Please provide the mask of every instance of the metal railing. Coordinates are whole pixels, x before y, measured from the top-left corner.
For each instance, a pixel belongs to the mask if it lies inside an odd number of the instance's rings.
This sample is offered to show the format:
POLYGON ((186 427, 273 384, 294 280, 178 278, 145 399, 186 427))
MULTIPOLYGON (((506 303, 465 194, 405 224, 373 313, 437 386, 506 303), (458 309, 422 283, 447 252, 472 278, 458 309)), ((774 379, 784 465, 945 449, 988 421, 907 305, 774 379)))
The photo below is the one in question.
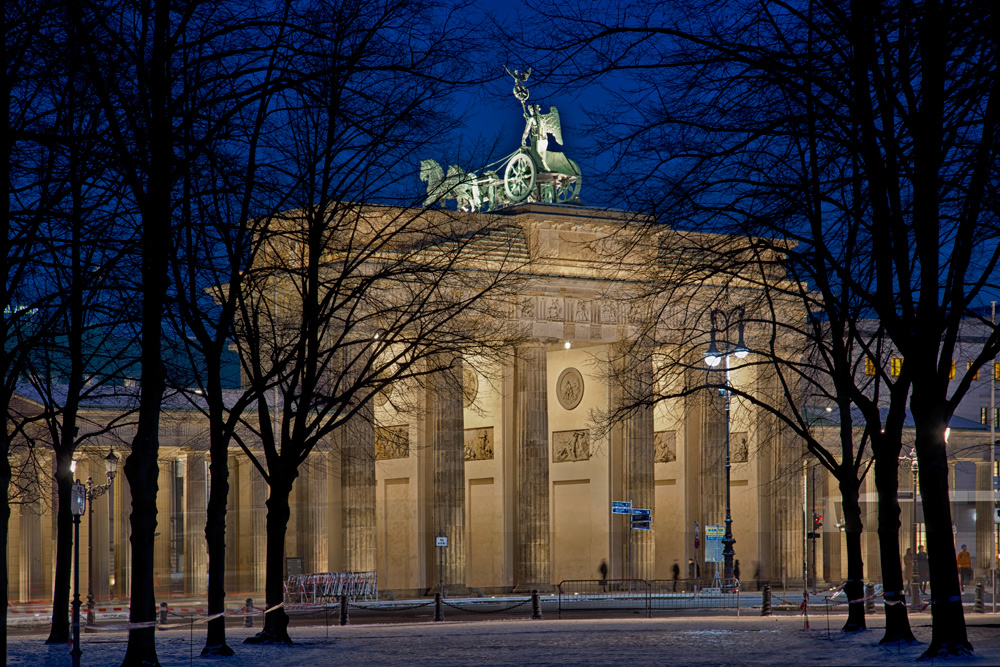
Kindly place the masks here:
POLYGON ((669 580, 610 579, 606 580, 565 580, 559 583, 557 588, 559 617, 564 612, 628 611, 645 613, 648 618, 655 612, 675 610, 706 609, 739 609, 740 595, 738 582, 734 580, 725 583, 717 581, 715 586, 705 586, 703 581, 685 579, 669 580))
POLYGON ((343 572, 291 575, 284 585, 285 602, 312 603, 327 601, 344 596, 352 600, 377 600, 377 572, 343 572))

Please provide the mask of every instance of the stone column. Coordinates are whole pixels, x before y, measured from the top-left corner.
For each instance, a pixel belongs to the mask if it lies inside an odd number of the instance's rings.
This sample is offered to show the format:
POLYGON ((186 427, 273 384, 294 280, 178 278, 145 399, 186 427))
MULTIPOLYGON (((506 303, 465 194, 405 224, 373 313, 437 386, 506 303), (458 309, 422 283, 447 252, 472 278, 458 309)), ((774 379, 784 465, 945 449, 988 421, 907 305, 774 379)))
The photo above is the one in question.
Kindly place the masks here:
POLYGON ((370 402, 341 428, 341 486, 343 521, 343 536, 345 555, 344 563, 348 571, 375 571, 376 567, 376 486, 373 412, 370 402))
POLYGON ((547 408, 547 350, 543 343, 523 345, 517 352, 515 371, 515 417, 517 460, 517 540, 515 548, 514 587, 516 592, 529 591, 534 588, 547 591, 550 587, 549 459, 547 408))
POLYGON ((309 460, 308 485, 308 500, 309 524, 305 543, 312 549, 305 554, 307 566, 312 572, 325 572, 329 570, 328 537, 327 526, 328 522, 327 467, 327 454, 325 446, 319 451, 313 453, 309 460))
MULTIPOLYGON (((619 371, 619 404, 629 410, 622 424, 623 446, 623 490, 625 499, 631 499, 634 508, 653 509, 655 496, 654 481, 654 430, 653 411, 651 405, 640 404, 651 396, 653 383, 652 352, 644 347, 639 347, 634 355, 627 356, 619 371)), ((657 518, 654 511, 652 530, 631 530, 631 575, 633 579, 655 579, 655 543, 653 537, 657 518)), ((628 565, 626 560, 626 577, 628 565)))
MULTIPOLYGON (((433 507, 432 528, 434 536, 443 534, 450 541, 444 551, 444 584, 447 591, 453 594, 466 590, 465 499, 464 418, 461 358, 456 355, 450 358, 440 355, 431 362, 441 365, 442 370, 429 375, 427 386, 427 409, 426 426, 432 453, 433 469, 433 507)), ((437 572, 432 589, 438 589, 441 574, 437 572)))
POLYGON ((205 530, 207 511, 208 479, 206 467, 206 455, 202 452, 191 452, 187 455, 185 489, 185 515, 184 519, 185 533, 185 592, 190 595, 204 595, 207 590, 207 565, 208 557, 205 530))
POLYGON ((131 523, 129 519, 132 501, 130 487, 123 473, 119 470, 113 490, 113 496, 116 508, 114 530, 114 593, 116 599, 126 599, 130 598, 131 572, 131 523))
MULTIPOLYGON (((252 592, 265 592, 267 556, 267 534, 266 530, 267 510, 266 502, 269 494, 269 486, 258 470, 249 461, 245 461, 250 479, 251 500, 250 505, 250 521, 249 534, 251 541, 249 571, 253 585, 252 592)), ((284 568, 284 563, 278 566, 284 568)))

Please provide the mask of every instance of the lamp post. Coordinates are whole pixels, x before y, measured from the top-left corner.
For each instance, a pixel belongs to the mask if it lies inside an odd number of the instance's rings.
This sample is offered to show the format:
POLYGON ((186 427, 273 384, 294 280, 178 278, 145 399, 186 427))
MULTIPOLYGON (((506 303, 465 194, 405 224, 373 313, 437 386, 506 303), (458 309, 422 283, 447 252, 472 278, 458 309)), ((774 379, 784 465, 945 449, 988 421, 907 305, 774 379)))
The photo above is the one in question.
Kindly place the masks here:
POLYGON ((80 659, 82 652, 80 648, 80 612, 81 602, 79 592, 79 530, 80 518, 84 513, 86 505, 86 487, 77 479, 71 488, 71 499, 70 508, 74 524, 74 575, 73 579, 74 587, 72 622, 72 647, 71 654, 73 667, 80 667, 80 659))
POLYGON ((113 447, 104 459, 108 484, 94 486, 92 478, 88 477, 86 485, 86 497, 88 506, 88 588, 87 617, 86 622, 88 626, 92 625, 95 621, 94 609, 95 605, 93 590, 93 561, 92 557, 93 547, 93 500, 107 493, 112 486, 117 471, 118 457, 114 454, 113 447))
POLYGON ((741 305, 728 312, 718 309, 713 309, 710 314, 711 322, 711 337, 709 347, 705 354, 705 362, 711 368, 717 367, 725 360, 725 374, 724 389, 720 390, 725 399, 726 443, 725 473, 726 479, 726 505, 725 532, 723 540, 724 580, 728 582, 734 578, 734 540, 732 532, 731 499, 730 417, 731 407, 731 397, 730 356, 736 356, 739 360, 747 357, 749 351, 744 342, 744 322, 745 310, 741 305), (735 346, 731 345, 726 336, 729 329, 734 323, 738 329, 738 340, 735 346), (717 333, 722 333, 722 344, 724 349, 720 351, 717 339, 717 333))

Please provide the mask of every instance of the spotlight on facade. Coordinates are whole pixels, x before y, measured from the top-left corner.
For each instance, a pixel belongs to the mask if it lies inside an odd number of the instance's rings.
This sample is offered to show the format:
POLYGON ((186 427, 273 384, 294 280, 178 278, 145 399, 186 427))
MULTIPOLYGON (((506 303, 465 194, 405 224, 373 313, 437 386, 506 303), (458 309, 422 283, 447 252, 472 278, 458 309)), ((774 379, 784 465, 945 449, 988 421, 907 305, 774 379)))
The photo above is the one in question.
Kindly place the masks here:
POLYGON ((571 349, 572 345, 570 341, 566 341, 564 344, 564 348, 568 350, 569 349, 571 349))

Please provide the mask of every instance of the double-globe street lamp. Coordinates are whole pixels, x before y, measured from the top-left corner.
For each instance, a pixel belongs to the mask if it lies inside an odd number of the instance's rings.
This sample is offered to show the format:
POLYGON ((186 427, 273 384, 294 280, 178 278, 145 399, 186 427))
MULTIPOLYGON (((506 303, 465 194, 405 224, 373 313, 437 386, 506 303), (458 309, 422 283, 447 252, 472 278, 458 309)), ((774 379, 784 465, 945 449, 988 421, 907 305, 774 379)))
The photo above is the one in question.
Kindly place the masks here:
POLYGON ((79 593, 79 529, 80 517, 84 514, 86 505, 86 487, 77 479, 71 488, 71 498, 70 509, 74 525, 74 535, 73 544, 74 548, 73 583, 74 593, 72 605, 72 647, 71 654, 73 667, 80 667, 80 659, 82 652, 80 646, 80 611, 81 603, 79 593))
POLYGON ((85 491, 88 519, 88 590, 87 615, 86 622, 89 627, 95 622, 95 603, 93 589, 93 500, 105 494, 111 489, 117 472, 118 458, 114 453, 113 446, 104 460, 106 472, 108 480, 107 484, 94 486, 91 476, 87 479, 85 491))
POLYGON ((731 400, 730 355, 742 360, 750 353, 744 342, 744 325, 745 309, 741 306, 737 306, 728 312, 720 309, 712 309, 710 314, 711 322, 711 337, 709 347, 705 354, 705 363, 712 368, 716 368, 725 360, 725 373, 724 388, 719 391, 725 398, 726 445, 725 473, 726 477, 726 505, 725 532, 723 540, 724 580, 728 582, 734 580, 734 540, 732 532, 731 499, 730 418, 731 400), (728 339, 728 333, 732 325, 738 326, 738 341, 733 346, 728 339), (721 334, 722 351, 716 334, 721 334))

